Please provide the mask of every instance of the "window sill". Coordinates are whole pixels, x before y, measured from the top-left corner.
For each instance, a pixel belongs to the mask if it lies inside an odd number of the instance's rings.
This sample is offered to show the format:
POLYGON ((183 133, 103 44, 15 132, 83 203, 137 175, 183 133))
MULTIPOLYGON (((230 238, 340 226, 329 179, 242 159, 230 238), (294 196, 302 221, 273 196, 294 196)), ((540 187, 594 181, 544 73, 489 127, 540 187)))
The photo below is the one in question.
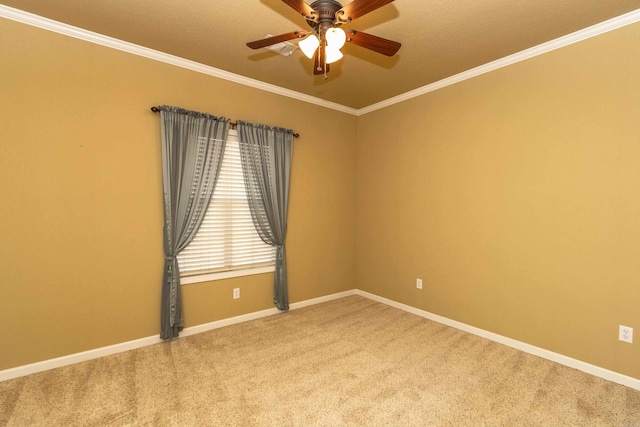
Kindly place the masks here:
POLYGON ((181 285, 191 284, 204 282, 220 280, 238 277, 275 272, 275 266, 266 266, 268 267, 252 268, 240 270, 235 270, 212 273, 190 276, 185 276, 180 278, 181 285))

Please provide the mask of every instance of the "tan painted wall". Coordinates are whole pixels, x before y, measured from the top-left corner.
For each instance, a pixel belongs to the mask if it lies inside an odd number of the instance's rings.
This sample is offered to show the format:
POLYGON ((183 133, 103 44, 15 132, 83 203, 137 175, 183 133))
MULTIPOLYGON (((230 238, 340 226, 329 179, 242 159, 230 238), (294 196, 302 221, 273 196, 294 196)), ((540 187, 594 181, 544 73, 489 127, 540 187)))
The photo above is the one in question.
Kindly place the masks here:
POLYGON ((615 31, 360 117, 358 122, 356 267, 357 288, 478 327, 640 379, 640 337, 632 345, 617 341, 619 323, 640 330, 640 47, 640 23, 615 31), (416 277, 424 279, 423 291, 416 290, 416 277))
MULTIPOLYGON (((358 118, 12 22, 0 19, 0 258, 3 262, 0 370, 157 334, 162 257, 161 179, 158 118, 148 107, 165 103, 231 117, 293 128, 303 135, 295 144, 288 237, 290 298, 292 302, 357 288, 616 371, 640 378, 640 347, 616 341, 619 323, 640 329, 639 257, 640 253, 640 168, 636 167, 640 152, 639 26, 637 24, 358 118), (415 277, 424 278, 424 290, 415 290, 415 277)), ((187 327, 272 307, 271 274, 183 286, 187 327), (233 287, 242 287, 242 299, 231 300, 233 287)))
MULTIPOLYGON (((157 334, 159 330, 159 307, 162 260, 162 217, 159 118, 148 109, 153 105, 169 104, 239 119, 293 128, 302 135, 295 143, 290 200, 288 251, 290 302, 294 302, 352 289, 355 281, 355 189, 356 117, 283 97, 31 27, 0 18, 0 257, 3 267, 0 318, 0 370, 157 334)), ((190 326, 272 307, 272 274, 183 286, 186 326, 190 326), (241 287, 241 300, 232 300, 232 287, 241 287)))

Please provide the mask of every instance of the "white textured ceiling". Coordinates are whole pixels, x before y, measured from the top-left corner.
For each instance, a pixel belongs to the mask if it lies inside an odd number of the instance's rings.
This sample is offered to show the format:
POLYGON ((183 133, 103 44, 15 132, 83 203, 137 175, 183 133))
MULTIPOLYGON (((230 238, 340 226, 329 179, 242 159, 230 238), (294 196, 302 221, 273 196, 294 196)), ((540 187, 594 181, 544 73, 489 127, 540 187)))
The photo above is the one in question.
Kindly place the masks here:
POLYGON ((395 57, 388 57, 348 43, 343 49, 345 58, 332 65, 328 80, 312 75, 312 62, 298 50, 292 56, 285 57, 264 49, 251 51, 244 43, 270 35, 310 28, 299 14, 280 0, 185 0, 0 0, 2 4, 95 32, 195 61, 203 64, 350 107, 359 109, 607 20, 640 8, 640 0, 397 0, 344 26, 400 42, 403 46, 395 57))

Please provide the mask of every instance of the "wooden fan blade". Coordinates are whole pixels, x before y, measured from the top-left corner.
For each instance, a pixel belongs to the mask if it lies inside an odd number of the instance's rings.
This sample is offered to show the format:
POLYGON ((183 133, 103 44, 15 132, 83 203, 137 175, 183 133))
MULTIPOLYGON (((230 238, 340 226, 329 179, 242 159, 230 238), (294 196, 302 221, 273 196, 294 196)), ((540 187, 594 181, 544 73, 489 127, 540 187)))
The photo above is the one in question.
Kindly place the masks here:
POLYGON ((330 64, 326 64, 326 54, 325 49, 326 47, 324 43, 316 50, 314 57, 314 75, 318 75, 330 72, 330 64), (326 71, 325 69, 326 66, 326 71))
POLYGON ((283 0, 284 2, 299 13, 303 15, 307 19, 314 20, 317 14, 304 0, 283 0))
POLYGON ((247 46, 253 49, 257 49, 269 46, 275 44, 298 38, 304 37, 310 33, 309 31, 300 30, 289 33, 279 35, 258 40, 247 43, 247 46))
POLYGON ((345 31, 347 35, 347 41, 359 46, 363 47, 388 56, 392 56, 401 48, 401 43, 389 40, 359 31, 349 29, 345 31))
POLYGON ((336 18, 339 22, 346 23, 375 10, 395 0, 353 0, 352 2, 346 5, 336 12, 336 18))

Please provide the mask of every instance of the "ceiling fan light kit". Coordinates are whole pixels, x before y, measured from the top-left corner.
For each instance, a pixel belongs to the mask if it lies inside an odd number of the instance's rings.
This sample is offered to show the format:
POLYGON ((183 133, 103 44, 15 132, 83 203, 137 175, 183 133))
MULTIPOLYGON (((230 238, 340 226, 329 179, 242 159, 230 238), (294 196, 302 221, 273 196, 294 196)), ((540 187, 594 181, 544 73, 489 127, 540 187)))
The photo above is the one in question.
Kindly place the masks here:
POLYGON ((342 52, 338 49, 332 49, 328 47, 326 48, 325 57, 326 63, 329 64, 333 63, 341 59, 343 56, 342 52))
POLYGON ((327 30, 325 34, 325 38, 328 46, 337 49, 341 49, 346 42, 346 34, 344 30, 338 27, 332 27, 327 30))
POLYGON ((313 33, 306 38, 302 40, 298 43, 299 48, 301 49, 305 56, 306 56, 310 59, 312 59, 316 50, 320 44, 319 39, 313 33))
POLYGON ((289 40, 305 38, 298 43, 298 45, 307 58, 314 59, 314 74, 324 74, 325 80, 330 69, 329 65, 342 58, 343 54, 340 50, 347 41, 354 44, 391 57, 402 47, 400 43, 385 39, 362 32, 350 29, 345 32, 340 26, 377 9, 393 1, 394 0, 355 0, 343 7, 337 0, 316 0, 310 5, 303 0, 282 0, 288 5, 301 14, 312 28, 312 31, 300 30, 247 43, 247 46, 253 49, 266 48, 275 44, 286 42, 289 40))

